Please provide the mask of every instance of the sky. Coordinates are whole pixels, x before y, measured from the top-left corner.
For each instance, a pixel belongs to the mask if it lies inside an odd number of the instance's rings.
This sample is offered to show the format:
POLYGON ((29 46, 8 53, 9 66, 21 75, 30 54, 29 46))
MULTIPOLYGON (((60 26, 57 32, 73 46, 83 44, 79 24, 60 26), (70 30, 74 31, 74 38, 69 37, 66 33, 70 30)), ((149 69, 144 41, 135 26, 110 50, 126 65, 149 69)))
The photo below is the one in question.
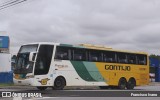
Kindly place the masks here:
MULTIPOLYGON (((143 51, 152 54, 160 55, 160 0, 29 0, 11 7, 0 10, 0 31, 5 31, 9 34, 11 43, 10 48, 11 53, 16 53, 22 44, 37 42, 50 42, 74 44, 81 44, 83 43, 101 45, 105 45, 116 49, 134 51, 143 51)), ((1 5, 8 0, 0 0, 0 5, 1 5)))

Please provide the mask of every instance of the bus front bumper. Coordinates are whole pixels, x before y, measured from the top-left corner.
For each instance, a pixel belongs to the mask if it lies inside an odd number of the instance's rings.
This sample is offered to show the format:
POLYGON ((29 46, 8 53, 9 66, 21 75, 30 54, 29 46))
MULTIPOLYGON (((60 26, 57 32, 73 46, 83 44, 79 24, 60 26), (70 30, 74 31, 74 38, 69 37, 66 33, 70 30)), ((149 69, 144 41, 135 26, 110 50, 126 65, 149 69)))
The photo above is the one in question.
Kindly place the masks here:
POLYGON ((24 85, 29 86, 33 86, 33 79, 31 78, 29 79, 13 79, 14 84, 16 85, 23 86, 24 85))

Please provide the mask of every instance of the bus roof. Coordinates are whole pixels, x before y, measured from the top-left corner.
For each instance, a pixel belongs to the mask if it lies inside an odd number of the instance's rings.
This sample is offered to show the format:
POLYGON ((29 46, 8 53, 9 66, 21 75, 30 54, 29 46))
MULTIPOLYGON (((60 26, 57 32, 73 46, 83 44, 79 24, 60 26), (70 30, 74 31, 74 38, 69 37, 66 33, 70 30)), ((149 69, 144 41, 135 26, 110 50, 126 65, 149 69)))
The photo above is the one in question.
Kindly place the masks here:
POLYGON ((60 43, 48 42, 33 42, 35 43, 30 43, 24 44, 22 45, 27 45, 40 44, 45 44, 56 45, 60 45, 60 43))
POLYGON ((129 53, 133 53, 144 54, 149 54, 147 52, 133 51, 126 50, 122 50, 114 49, 108 46, 103 45, 99 45, 87 44, 80 44, 76 45, 68 44, 59 43, 49 42, 36 42, 34 43, 24 44, 24 45, 39 44, 47 44, 61 46, 70 47, 79 48, 94 49, 98 50, 111 51, 119 52, 123 52, 127 53, 125 52, 129 53))
POLYGON ((111 47, 103 45, 99 45, 87 44, 71 45, 72 44, 60 44, 60 46, 65 46, 70 47, 81 48, 94 49, 98 50, 111 51, 119 52, 123 52, 127 53, 125 52, 129 53, 133 53, 144 54, 149 54, 145 52, 135 51, 122 50, 114 49, 111 47))

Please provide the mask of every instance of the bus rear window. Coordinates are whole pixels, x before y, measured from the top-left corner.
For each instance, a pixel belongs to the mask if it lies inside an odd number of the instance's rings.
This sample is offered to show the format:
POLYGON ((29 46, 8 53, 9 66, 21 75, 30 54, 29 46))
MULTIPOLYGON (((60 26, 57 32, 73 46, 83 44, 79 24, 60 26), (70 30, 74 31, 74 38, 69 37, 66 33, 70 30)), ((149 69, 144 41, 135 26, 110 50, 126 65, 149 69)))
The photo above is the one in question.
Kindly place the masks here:
POLYGON ((137 63, 140 65, 146 65, 147 63, 147 56, 145 55, 140 54, 138 55, 137 56, 137 63))

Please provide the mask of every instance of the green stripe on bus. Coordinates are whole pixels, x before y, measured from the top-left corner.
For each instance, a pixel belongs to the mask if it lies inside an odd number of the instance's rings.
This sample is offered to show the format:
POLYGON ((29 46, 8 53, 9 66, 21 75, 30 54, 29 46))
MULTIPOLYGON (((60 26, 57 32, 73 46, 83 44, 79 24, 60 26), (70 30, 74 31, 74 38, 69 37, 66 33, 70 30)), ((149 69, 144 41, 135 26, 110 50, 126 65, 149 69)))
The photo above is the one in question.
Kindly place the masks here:
POLYGON ((79 76, 84 80, 87 81, 96 81, 96 80, 92 78, 92 77, 89 73, 85 66, 82 62, 83 61, 71 61, 71 62, 79 76))
POLYGON ((80 46, 74 46, 73 47, 80 48, 84 48, 86 47, 80 46))
POLYGON ((93 79, 99 82, 104 82, 105 81, 101 74, 97 68, 94 62, 83 62, 83 63, 91 76, 93 79))
POLYGON ((73 47, 73 45, 67 44, 60 44, 60 46, 71 47, 73 47))

